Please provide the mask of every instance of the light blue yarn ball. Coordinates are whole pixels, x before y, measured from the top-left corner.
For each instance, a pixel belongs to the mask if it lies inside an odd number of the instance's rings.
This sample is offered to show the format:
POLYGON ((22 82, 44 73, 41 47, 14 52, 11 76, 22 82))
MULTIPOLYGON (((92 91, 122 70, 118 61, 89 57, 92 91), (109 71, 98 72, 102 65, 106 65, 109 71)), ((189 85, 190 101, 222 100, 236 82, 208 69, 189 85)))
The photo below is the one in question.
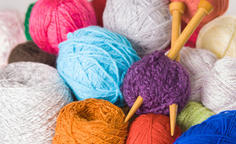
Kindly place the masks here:
POLYGON ((91 26, 86 28, 80 29, 73 33, 69 33, 66 41, 62 42, 59 46, 59 55, 57 61, 57 68, 62 78, 63 78, 73 91, 75 95, 78 100, 82 100, 90 98, 94 98, 107 100, 116 105, 122 106, 124 102, 123 96, 120 90, 125 75, 128 69, 132 64, 140 59, 133 48, 129 41, 123 36, 116 33, 111 32, 106 29, 99 27, 95 26, 91 26))
POLYGON ((236 144, 236 110, 231 110, 233 111, 225 111, 213 116, 209 118, 205 121, 200 124, 196 125, 192 127, 181 136, 178 138, 174 144, 236 144))

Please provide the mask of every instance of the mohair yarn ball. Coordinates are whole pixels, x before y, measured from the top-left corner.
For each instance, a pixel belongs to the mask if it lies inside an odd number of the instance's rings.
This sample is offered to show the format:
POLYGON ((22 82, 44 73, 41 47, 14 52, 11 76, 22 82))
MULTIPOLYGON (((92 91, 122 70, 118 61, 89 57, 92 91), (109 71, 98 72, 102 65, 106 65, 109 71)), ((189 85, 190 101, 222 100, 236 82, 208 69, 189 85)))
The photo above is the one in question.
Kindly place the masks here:
POLYGON ((122 89, 125 100, 130 107, 133 105, 138 96, 140 96, 143 98, 143 102, 142 106, 138 109, 137 114, 148 113, 169 114, 169 105, 175 103, 179 105, 179 110, 181 110, 187 102, 188 98, 190 94, 190 85, 188 73, 178 62, 170 60, 166 55, 164 51, 157 51, 152 54, 146 56, 142 59, 131 66, 128 71, 124 79, 123 85, 122 89))
POLYGON ((20 20, 21 15, 16 11, 0 11, 0 67, 6 65, 7 65, 9 55, 14 47, 18 44, 23 42, 26 41, 26 40, 23 29, 23 23, 21 19, 20 20))
POLYGON ((108 0, 105 9, 103 17, 104 27, 121 34, 126 36, 130 40, 134 47, 134 48, 140 56, 145 56, 143 55, 149 54, 157 50, 165 49, 169 45, 171 36, 171 17, 168 6, 169 2, 168 0, 108 0))
POLYGON ((19 62, 10 64, 0 70, 0 136, 1 144, 15 144, 19 143, 24 144, 51 144, 56 124, 56 118, 58 114, 60 109, 65 105, 72 101, 72 97, 69 88, 65 85, 63 81, 58 74, 56 69, 53 68, 44 64, 28 62, 19 62))
POLYGON ((185 144, 189 143, 194 144, 235 144, 236 140, 236 111, 224 111, 226 112, 221 112, 220 114, 213 116, 208 119, 200 124, 192 127, 180 137, 178 138, 174 144, 185 144))
MULTIPOLYGON (((206 0, 209 2, 213 5, 214 8, 212 12, 207 16, 203 19, 199 26, 200 27, 201 27, 212 20, 219 16, 223 15, 226 11, 228 8, 229 4, 229 0, 206 0)), ((198 2, 199 4, 200 0, 170 0, 173 1, 179 1, 184 2, 186 6, 186 10, 182 17, 182 20, 186 23, 188 23, 194 15, 196 12, 198 8, 198 2)))
POLYGON ((178 116, 177 118, 177 122, 181 129, 184 131, 188 130, 191 127, 195 125, 199 124, 207 119, 213 115, 215 114, 212 111, 205 107, 200 103, 192 101, 190 101, 184 108, 178 116))
POLYGON ((204 79, 206 78, 206 74, 212 69, 217 59, 216 56, 209 51, 201 49, 194 49, 187 47, 185 47, 181 50, 180 55, 180 63, 189 71, 191 84, 191 91, 190 100, 201 102, 201 91, 202 87, 204 84, 204 79))
POLYGON ((201 30, 198 37, 197 42, 197 47, 199 48, 206 49, 214 53, 219 58, 221 58, 225 56, 236 57, 236 17, 230 16, 222 16, 212 21, 204 26, 201 30))
POLYGON ((29 26, 30 32, 31 37, 38 47, 49 53, 57 55, 59 50, 58 48, 58 44, 63 41, 66 40, 66 36, 68 32, 73 32, 80 28, 86 27, 90 25, 96 25, 96 17, 93 8, 87 0, 38 0, 34 6, 31 13, 29 26))
POLYGON ((43 51, 39 48, 37 46, 33 41, 30 41, 23 43, 16 46, 11 53, 8 59, 9 64, 10 63, 23 61, 28 62, 37 62, 42 63, 55 67, 56 65, 56 56, 54 55, 49 54, 43 51))
POLYGON ((61 110, 57 120, 56 129, 55 135, 53 139, 53 144, 124 144, 128 133, 127 131, 128 123, 124 123, 125 116, 122 110, 118 107, 109 102, 104 100, 92 99, 87 99, 85 100, 71 103, 66 106, 61 110))
POLYGON ((141 115, 137 118, 135 120, 132 124, 130 128, 129 133, 126 144, 171 144, 181 135, 181 131, 179 127, 177 125, 175 131, 175 135, 172 137, 170 134, 170 125, 169 121, 170 121, 168 117, 163 115, 153 114, 143 114, 145 115, 141 115))
POLYGON ((32 9, 35 4, 36 3, 31 3, 33 4, 30 4, 27 10, 25 17, 25 24, 24 22, 25 29, 25 33, 26 39, 31 41, 32 39, 29 32, 29 22, 32 9))
POLYGON ((232 110, 236 109, 236 84, 235 86, 236 80, 236 58, 227 57, 217 60, 215 55, 209 51, 202 49, 193 49, 187 48, 189 49, 182 49, 186 52, 181 52, 181 62, 190 72, 190 76, 192 89, 192 93, 190 96, 190 100, 194 100, 201 101, 203 105, 211 110, 216 113, 226 110, 232 110))
POLYGON ((231 58, 227 57, 219 60, 215 63, 213 68, 207 76, 205 80, 204 81, 202 88, 202 95, 201 100, 204 105, 205 106, 213 111, 213 112, 218 113, 225 110, 236 110, 236 58, 231 58))
POLYGON ((59 72, 62 77, 67 83, 73 91, 77 99, 80 100, 91 98, 104 99, 109 101, 114 104, 121 106, 123 105, 124 99, 122 94, 120 90, 120 86, 122 85, 124 77, 129 67, 135 62, 140 59, 135 52, 132 47, 129 41, 125 37, 120 35, 116 33, 111 32, 106 29, 94 26, 84 28, 68 34, 68 40, 67 40, 59 45, 60 50, 57 62, 57 68, 59 72))

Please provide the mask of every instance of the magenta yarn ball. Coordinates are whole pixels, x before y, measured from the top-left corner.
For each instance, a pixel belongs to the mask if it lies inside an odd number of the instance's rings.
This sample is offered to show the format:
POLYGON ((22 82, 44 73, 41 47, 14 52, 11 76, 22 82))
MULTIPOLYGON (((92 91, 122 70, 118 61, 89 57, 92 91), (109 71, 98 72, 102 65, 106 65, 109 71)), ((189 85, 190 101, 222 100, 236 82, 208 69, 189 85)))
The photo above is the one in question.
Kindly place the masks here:
POLYGON ((190 84, 189 75, 187 71, 183 67, 181 64, 175 61, 171 60, 166 56, 164 51, 157 51, 153 53, 144 57, 139 61, 133 64, 129 69, 124 79, 122 89, 123 95, 125 100, 130 107, 133 105, 138 96, 141 96, 143 99, 143 103, 136 113, 139 114, 147 113, 166 114, 166 116, 169 112, 169 105, 174 104, 174 103, 178 104, 180 111, 184 107, 188 100, 190 93, 190 84))
POLYGON ((58 48, 58 44, 66 39, 67 33, 72 32, 80 28, 86 27, 92 25, 96 25, 96 16, 94 11, 90 3, 86 0, 38 0, 34 6, 31 13, 30 20, 29 24, 30 34, 33 40, 37 45, 41 49, 49 53, 57 55, 59 50, 58 48))

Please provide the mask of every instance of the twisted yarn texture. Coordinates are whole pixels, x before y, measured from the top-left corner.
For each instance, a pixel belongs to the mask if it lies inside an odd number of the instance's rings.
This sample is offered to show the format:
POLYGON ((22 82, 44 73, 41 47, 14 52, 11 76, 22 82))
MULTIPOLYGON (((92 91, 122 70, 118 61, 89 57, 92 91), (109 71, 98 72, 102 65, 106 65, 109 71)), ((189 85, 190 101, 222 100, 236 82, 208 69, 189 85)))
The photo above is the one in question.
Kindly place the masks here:
POLYGON ((11 53, 8 59, 9 64, 10 63, 23 61, 30 62, 37 62, 42 63, 55 67, 56 65, 56 56, 54 55, 49 54, 43 51, 39 48, 37 46, 33 41, 30 41, 23 43, 16 46, 11 53))
POLYGON ((23 27, 23 23, 21 19, 19 18, 21 17, 19 13, 16 11, 0 11, 0 46, 1 44, 0 51, 0 66, 7 65, 9 55, 14 47, 18 44, 24 42, 26 39, 24 35, 23 27))
POLYGON ((211 110, 216 113, 226 110, 232 110, 236 109, 235 97, 236 93, 236 89, 235 85, 236 81, 236 58, 227 57, 217 60, 215 55, 209 51, 201 49, 194 49, 186 48, 181 54, 181 62, 190 72, 190 77, 192 84, 192 94, 190 95, 190 99, 193 100, 201 101, 203 105, 211 110))
POLYGON ((190 100, 201 102, 201 91, 203 84, 204 86, 204 81, 202 81, 206 78, 206 74, 213 68, 214 64, 217 60, 216 56, 212 53, 207 50, 198 49, 194 49, 187 47, 185 47, 181 50, 180 55, 180 62, 188 71, 190 75, 191 87, 191 91, 190 100))
POLYGON ((105 10, 103 15, 103 19, 104 27, 109 29, 112 31, 117 32, 127 37, 131 42, 138 54, 141 56, 151 53, 157 50, 165 49, 169 45, 171 36, 171 18, 168 7, 169 0, 108 0, 106 4, 105 10))
POLYGON ((197 41, 197 47, 199 48, 206 49, 210 51, 215 54, 218 58, 222 58, 226 56, 235 57, 236 57, 236 17, 230 16, 222 16, 210 22, 203 27, 200 32, 197 41))
POLYGON ((233 111, 229 111, 221 112, 220 114, 213 116, 209 118, 205 121, 200 124, 197 125, 192 127, 186 132, 178 138, 174 144, 185 144, 191 142, 191 144, 235 144, 236 140, 236 112, 235 110, 233 111))
POLYGON ((213 115, 215 114, 210 110, 205 107, 200 103, 192 101, 190 101, 184 108, 178 116, 177 118, 177 122, 178 124, 181 128, 184 131, 188 130, 191 127, 195 125, 199 124, 207 119, 213 115))
POLYGON ((169 121, 170 121, 168 117, 163 115, 153 114, 143 114, 145 115, 141 115, 137 118, 135 120, 132 124, 130 128, 129 133, 126 144, 171 144, 181 135, 181 131, 179 127, 177 125, 175 131, 175 135, 172 137, 170 134, 170 126, 169 121))
POLYGON ((72 97, 69 88, 65 85, 63 81, 57 73, 56 69, 53 68, 44 64, 28 62, 19 62, 10 64, 0 70, 0 134, 1 144, 14 144, 18 143, 23 144, 51 144, 56 124, 56 118, 58 114, 60 109, 65 105, 72 101, 72 97))
POLYGON ((68 34, 68 40, 59 45, 60 51, 57 62, 57 68, 59 72, 62 77, 72 89, 77 99, 81 100, 89 98, 105 99, 117 105, 122 106, 124 102, 123 96, 120 90, 120 86, 122 85, 124 77, 128 69, 135 61, 140 60, 136 53, 133 49, 129 41, 124 37, 116 33, 113 33, 103 28, 93 26, 78 30, 73 33, 68 34))
POLYGON ((52 54, 57 55, 59 50, 58 48, 58 44, 66 39, 67 33, 72 32, 80 28, 86 27, 90 25, 96 25, 96 17, 93 8, 87 0, 38 0, 34 6, 31 13, 30 20, 29 24, 30 34, 33 40, 37 45, 40 48, 47 52, 52 54))
POLYGON ((137 112, 137 114, 145 113, 149 113, 168 114, 169 112, 169 105, 175 103, 179 105, 179 110, 181 110, 187 102, 188 98, 190 94, 190 85, 188 73, 178 62, 170 60, 167 56, 166 58, 164 51, 157 51, 154 53, 146 56, 142 59, 133 64, 129 69, 124 79, 123 85, 122 89, 125 100, 130 107, 133 105, 137 97, 140 96, 143 98, 143 103, 137 112))
POLYGON ((73 144, 124 144, 127 134, 127 128, 128 124, 124 122, 125 115, 122 110, 118 107, 109 102, 104 100, 92 99, 87 99, 82 101, 74 102, 66 106, 61 110, 57 120, 56 131, 55 135, 53 139, 53 144, 66 144, 64 143, 73 144))

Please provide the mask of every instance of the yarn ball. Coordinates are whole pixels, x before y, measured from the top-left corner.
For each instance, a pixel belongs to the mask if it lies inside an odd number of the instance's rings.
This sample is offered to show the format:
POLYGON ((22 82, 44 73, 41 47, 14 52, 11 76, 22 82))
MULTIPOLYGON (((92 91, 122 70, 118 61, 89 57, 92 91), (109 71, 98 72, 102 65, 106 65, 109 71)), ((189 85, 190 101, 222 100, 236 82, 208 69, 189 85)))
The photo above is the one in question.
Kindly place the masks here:
POLYGON ((32 40, 31 36, 29 32, 29 22, 32 9, 35 4, 36 3, 31 3, 33 4, 30 4, 27 10, 25 17, 25 24, 24 22, 25 29, 25 33, 26 39, 31 41, 32 40))
POLYGON ((172 137, 170 134, 170 122, 169 117, 163 115, 153 114, 143 114, 145 115, 141 115, 137 118, 135 120, 132 124, 130 128, 130 129, 126 144, 171 144, 181 135, 181 131, 179 127, 177 125, 175 131, 175 135, 172 137))
POLYGON ((214 66, 210 72, 206 77, 203 84, 202 89, 202 95, 201 100, 204 105, 205 106, 213 111, 213 112, 218 113, 225 110, 236 110, 236 58, 232 58, 228 57, 227 58, 221 59, 217 61, 214 65, 214 66))
POLYGON ((192 89, 192 92, 190 96, 190 100, 202 101, 203 105, 211 110, 216 113, 226 110, 232 110, 236 109, 236 84, 235 86, 236 80, 236 58, 227 57, 217 60, 215 55, 209 51, 202 49, 197 49, 185 48, 183 53, 181 50, 181 62, 190 72, 190 77, 192 89))
POLYGON ((67 83, 73 91, 77 99, 80 100, 91 98, 104 99, 109 101, 114 104, 121 106, 123 105, 124 99, 122 94, 120 90, 120 86, 122 85, 124 77, 129 67, 136 61, 140 59, 135 52, 132 47, 129 41, 124 37, 116 33, 112 33, 106 29, 94 26, 84 28, 68 34, 68 40, 62 42, 59 46, 60 50, 57 62, 57 68, 59 72, 62 77, 67 83))
POLYGON ((9 55, 14 47, 18 44, 23 42, 26 40, 23 29, 23 23, 21 19, 19 18, 21 17, 18 11, 0 11, 0 46, 1 44, 0 51, 0 67, 6 65, 7 65, 9 55))
POLYGON ((143 98, 143 102, 142 106, 138 109, 137 114, 148 113, 169 114, 169 105, 174 103, 179 105, 179 110, 181 110, 187 102, 188 98, 190 94, 190 85, 188 73, 178 62, 171 60, 165 55, 164 51, 157 51, 154 53, 146 56, 142 59, 131 66, 128 71, 124 79, 122 89, 125 100, 130 107, 133 105, 138 96, 140 96, 143 98))
POLYGON ((105 27, 113 31, 124 35, 130 40, 138 54, 142 56, 149 54, 157 50, 165 49, 170 43, 171 35, 171 17, 168 6, 169 2, 168 0, 108 0, 105 9, 103 17, 104 27, 105 27))
MULTIPOLYGON (((227 10, 229 5, 229 0, 206 0, 211 3, 213 7, 214 8, 212 12, 203 19, 199 26, 200 27, 201 27, 212 20, 219 16, 223 15, 227 10)), ((188 23, 197 11, 200 0, 171 0, 172 2, 175 1, 179 1, 184 2, 186 6, 186 10, 182 17, 182 20, 186 23, 188 23)))
POLYGON ((10 64, 0 70, 0 110, 0 134, 1 144, 14 144, 18 143, 25 144, 51 144, 56 124, 56 118, 58 114, 60 109, 65 105, 72 101, 72 97, 69 88, 65 85, 63 81, 60 77, 55 69, 51 67, 44 64, 28 62, 19 62, 10 64))
POLYGON ((236 57, 236 17, 228 16, 222 16, 212 21, 204 26, 201 30, 198 37, 197 42, 197 47, 209 50, 215 54, 219 58, 226 56, 236 57))
POLYGON ((191 100, 200 102, 201 100, 201 93, 202 87, 204 84, 204 80, 206 77, 206 76, 213 67, 217 59, 215 55, 209 51, 208 50, 198 49, 193 49, 188 47, 184 47, 180 52, 180 63, 188 70, 190 78, 191 84, 191 94, 189 99, 191 100))
POLYGON ((184 107, 184 108, 178 116, 177 118, 177 122, 181 129, 184 131, 188 130, 191 127, 195 125, 199 124, 207 119, 213 115, 215 114, 212 111, 205 107, 201 104, 197 102, 191 101, 184 107))
POLYGON ((108 0, 92 0, 91 3, 92 7, 93 6, 96 16, 97 22, 99 26, 103 26, 103 13, 106 5, 106 1, 108 0))
POLYGON ((118 107, 109 102, 104 100, 92 99, 87 99, 85 100, 71 103, 66 106, 61 110, 57 120, 56 129, 55 135, 53 139, 53 144, 96 144, 124 144, 128 133, 127 131, 128 123, 124 123, 125 116, 122 110, 118 107))
POLYGON ((87 0, 38 0, 34 6, 31 13, 29 26, 30 32, 31 37, 38 47, 49 53, 57 55, 59 50, 58 48, 58 44, 63 41, 66 40, 66 36, 68 32, 73 32, 78 29, 81 28, 96 24, 96 17, 93 8, 87 0))
POLYGON ((213 116, 208 119, 200 124, 193 127, 192 127, 180 137, 178 138, 174 144, 184 144, 188 143, 195 144, 235 144, 236 140, 236 111, 224 111, 226 112, 221 112, 220 114, 213 116))
POLYGON ((43 51, 39 48, 37 46, 33 41, 29 41, 24 43, 23 43, 16 46, 11 53, 8 59, 9 64, 10 63, 24 61, 28 62, 27 61, 43 63, 54 67, 56 66, 56 56, 49 54, 43 51))

